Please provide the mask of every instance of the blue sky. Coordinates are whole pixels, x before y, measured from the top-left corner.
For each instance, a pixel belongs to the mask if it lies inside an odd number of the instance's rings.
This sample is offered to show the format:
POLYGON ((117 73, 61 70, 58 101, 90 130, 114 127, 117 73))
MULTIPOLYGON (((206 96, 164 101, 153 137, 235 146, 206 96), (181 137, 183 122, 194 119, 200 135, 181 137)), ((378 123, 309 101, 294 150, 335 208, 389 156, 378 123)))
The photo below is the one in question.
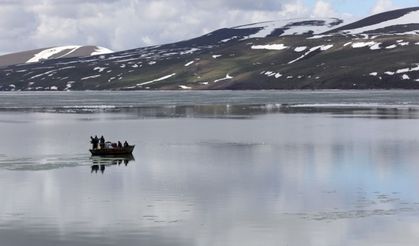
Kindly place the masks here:
POLYGON ((360 1, 348 0, 200 0, 0 0, 0 54, 39 48, 67 45, 97 45, 109 48, 113 50, 122 50, 179 41, 199 36, 220 28, 229 27, 252 23, 272 20, 309 17, 311 18, 337 17, 353 21, 380 12, 400 8, 419 6, 419 0, 364 0, 360 1))
MULTIPOLYGON (((363 17, 369 15, 379 1, 375 0, 364 0, 360 1, 354 0, 329 0, 329 1, 335 10, 339 13, 347 13, 352 15, 356 17, 363 17)), ((383 2, 387 2, 395 8, 402 8, 419 6, 419 0, 393 0, 391 1, 381 1, 383 2)), ((305 3, 313 8, 317 0, 304 0, 305 3)))

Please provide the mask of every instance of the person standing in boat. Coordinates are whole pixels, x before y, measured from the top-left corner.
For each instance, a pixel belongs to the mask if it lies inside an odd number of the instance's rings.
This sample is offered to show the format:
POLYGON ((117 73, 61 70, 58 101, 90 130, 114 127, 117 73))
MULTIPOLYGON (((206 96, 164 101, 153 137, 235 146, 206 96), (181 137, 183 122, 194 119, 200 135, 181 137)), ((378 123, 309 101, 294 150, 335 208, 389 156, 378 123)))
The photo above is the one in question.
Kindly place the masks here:
POLYGON ((119 140, 117 146, 118 148, 122 148, 122 144, 119 140))
POLYGON ((125 141, 124 144, 124 148, 128 147, 129 145, 127 141, 125 141))
POLYGON ((100 148, 103 149, 105 148, 105 137, 104 139, 103 134, 100 139, 100 148))
POLYGON ((98 148, 99 140, 97 136, 94 137, 94 139, 91 135, 91 141, 90 141, 92 145, 93 150, 94 149, 97 149, 98 148))

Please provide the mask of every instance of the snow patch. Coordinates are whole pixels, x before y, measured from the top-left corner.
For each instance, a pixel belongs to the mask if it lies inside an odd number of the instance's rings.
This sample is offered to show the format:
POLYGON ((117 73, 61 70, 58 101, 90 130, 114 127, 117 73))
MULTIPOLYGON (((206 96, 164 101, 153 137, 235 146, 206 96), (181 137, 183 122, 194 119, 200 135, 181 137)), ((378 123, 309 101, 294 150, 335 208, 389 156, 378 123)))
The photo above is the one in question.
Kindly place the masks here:
POLYGON ((325 51, 333 47, 333 44, 329 44, 331 45, 322 45, 313 47, 309 49, 306 53, 299 57, 287 63, 290 64, 294 63, 302 59, 311 53, 319 49, 322 51, 325 51))
POLYGON ((103 72, 106 68, 107 67, 96 67, 92 70, 94 71, 98 71, 99 73, 103 72))
POLYGON ((238 38, 237 36, 233 36, 233 37, 222 40, 219 42, 225 43, 238 38))
POLYGON ((377 76, 379 74, 377 72, 373 72, 368 75, 372 76, 377 76))
POLYGON ((382 44, 379 42, 369 41, 371 42, 358 42, 352 43, 352 48, 359 48, 370 47, 370 50, 376 50, 381 49, 380 45, 382 44))
POLYGON ((82 46, 62 46, 58 47, 55 47, 43 50, 40 52, 36 54, 30 59, 25 63, 32 63, 47 59, 54 55, 62 52, 66 50, 70 50, 71 51, 64 55, 66 55, 72 52, 76 49, 80 48, 82 46))
POLYGON ((109 54, 115 52, 111 50, 103 47, 97 46, 94 52, 91 53, 91 56, 100 55, 109 54))
POLYGON ((193 64, 194 62, 195 61, 191 61, 187 63, 183 66, 187 67, 193 64))
POLYGON ((352 44, 352 48, 361 48, 372 46, 376 44, 377 43, 372 41, 370 42, 357 42, 352 44))
POLYGON ((415 71, 419 71, 419 64, 414 64, 417 66, 412 68, 407 68, 399 69, 395 72, 398 74, 405 73, 415 71))
POLYGON ((220 79, 214 80, 214 83, 220 82, 221 81, 233 79, 233 77, 228 74, 227 73, 226 77, 220 79))
POLYGON ((403 80, 410 80, 410 78, 407 74, 403 74, 402 77, 403 80))
POLYGON ((296 52, 301 52, 307 49, 307 47, 305 46, 300 46, 302 47, 297 47, 293 50, 296 52))
POLYGON ((289 48, 283 44, 269 44, 267 45, 255 45, 251 46, 251 49, 260 50, 281 50, 289 48))
POLYGON ((181 52, 180 55, 193 54, 195 52, 201 50, 197 48, 191 48, 191 49, 184 51, 181 52))
POLYGON ((48 71, 37 75, 32 76, 30 79, 32 79, 44 76, 45 75, 49 75, 57 71, 53 70, 50 70, 52 71, 48 71))
POLYGON ((71 88, 73 83, 75 83, 75 81, 68 81, 66 85, 66 89, 70 89, 71 88))
POLYGON ((377 43, 375 44, 369 48, 371 49, 369 50, 377 50, 381 49, 381 43, 377 43))
POLYGON ((395 45, 391 45, 384 48, 386 49, 393 49, 397 47, 397 45, 393 44, 395 45))
POLYGON ((81 78, 81 80, 84 80, 96 78, 100 77, 102 75, 91 75, 93 76, 89 76, 81 78))
POLYGON ((266 76, 270 77, 275 75, 277 73, 270 71, 268 71, 264 73, 266 76))
POLYGON ((179 88, 186 90, 189 90, 193 88, 188 86, 183 85, 179 85, 179 88))
POLYGON ((217 58, 223 56, 221 55, 212 55, 212 58, 217 59, 217 58))
POLYGON ((170 78, 176 75, 176 73, 172 73, 172 74, 161 77, 153 80, 137 84, 137 86, 141 86, 149 84, 156 82, 165 80, 170 78))

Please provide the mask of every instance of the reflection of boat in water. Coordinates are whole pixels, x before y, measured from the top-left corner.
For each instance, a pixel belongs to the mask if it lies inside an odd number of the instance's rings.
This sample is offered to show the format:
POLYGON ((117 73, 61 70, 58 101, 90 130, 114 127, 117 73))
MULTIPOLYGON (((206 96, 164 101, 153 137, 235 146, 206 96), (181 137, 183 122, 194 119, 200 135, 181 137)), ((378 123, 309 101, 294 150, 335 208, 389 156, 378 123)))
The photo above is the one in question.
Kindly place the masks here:
POLYGON ((115 156, 132 155, 135 145, 129 145, 125 147, 108 148, 92 149, 89 150, 93 156, 115 156))
POLYGON ((98 156, 93 156, 90 158, 92 161, 91 171, 93 174, 93 172, 97 173, 100 170, 103 174, 107 166, 117 165, 119 166, 123 163, 126 167, 130 161, 135 161, 135 160, 132 154, 128 154, 130 155, 118 155, 98 156))

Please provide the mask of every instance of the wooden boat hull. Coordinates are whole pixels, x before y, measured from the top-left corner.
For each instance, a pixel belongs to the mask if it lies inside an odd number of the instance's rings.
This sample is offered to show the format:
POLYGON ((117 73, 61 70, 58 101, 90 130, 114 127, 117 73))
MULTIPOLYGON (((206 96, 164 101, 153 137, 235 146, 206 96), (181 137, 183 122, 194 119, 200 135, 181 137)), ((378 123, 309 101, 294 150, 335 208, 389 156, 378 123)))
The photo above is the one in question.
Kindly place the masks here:
POLYGON ((95 149, 91 149, 89 150, 93 156, 116 156, 131 155, 134 149, 135 145, 129 145, 131 146, 120 148, 115 148, 95 149))

